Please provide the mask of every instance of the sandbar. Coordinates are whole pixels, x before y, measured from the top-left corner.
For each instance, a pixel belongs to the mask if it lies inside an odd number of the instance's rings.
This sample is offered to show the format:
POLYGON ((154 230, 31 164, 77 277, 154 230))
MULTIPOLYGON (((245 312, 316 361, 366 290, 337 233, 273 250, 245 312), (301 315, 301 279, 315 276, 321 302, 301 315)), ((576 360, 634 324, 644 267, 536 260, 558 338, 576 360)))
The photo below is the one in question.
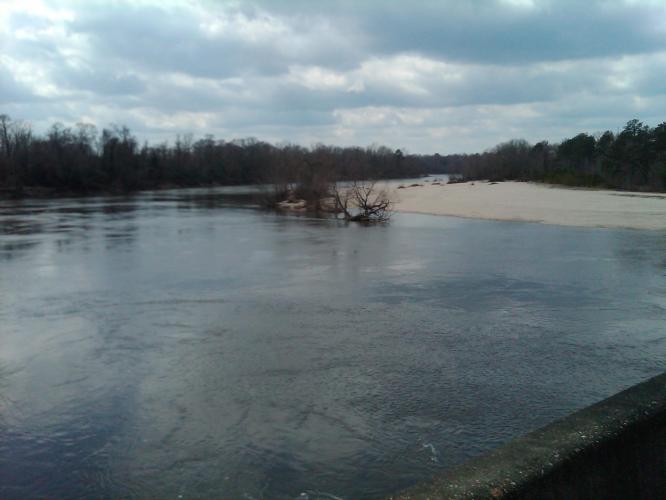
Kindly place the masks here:
POLYGON ((401 183, 391 181, 385 185, 393 199, 395 211, 485 219, 533 222, 569 226, 666 230, 666 194, 571 188, 527 182, 507 182, 493 183, 481 181, 451 184, 435 184, 431 182, 420 182, 421 186, 398 188, 401 183))

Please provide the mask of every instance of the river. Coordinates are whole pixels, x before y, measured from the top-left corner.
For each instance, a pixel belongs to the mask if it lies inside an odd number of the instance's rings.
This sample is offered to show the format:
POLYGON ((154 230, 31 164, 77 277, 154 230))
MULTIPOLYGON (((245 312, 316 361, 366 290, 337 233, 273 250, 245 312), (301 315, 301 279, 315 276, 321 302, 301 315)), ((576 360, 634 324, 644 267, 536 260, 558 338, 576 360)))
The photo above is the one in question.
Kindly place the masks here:
POLYGON ((378 498, 665 370, 666 353, 666 233, 655 231, 595 229, 398 214, 386 225, 366 227, 329 219, 266 212, 242 203, 243 189, 221 188, 146 192, 131 196, 0 202, 0 498, 52 497, 85 498, 119 497, 289 499, 378 498))

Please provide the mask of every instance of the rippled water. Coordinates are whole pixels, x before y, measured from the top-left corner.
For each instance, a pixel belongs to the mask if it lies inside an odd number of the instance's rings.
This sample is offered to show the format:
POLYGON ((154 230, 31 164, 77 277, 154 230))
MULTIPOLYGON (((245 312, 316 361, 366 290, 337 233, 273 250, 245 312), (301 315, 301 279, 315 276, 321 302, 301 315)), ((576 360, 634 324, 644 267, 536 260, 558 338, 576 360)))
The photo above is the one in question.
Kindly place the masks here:
POLYGON ((71 497, 374 498, 403 487, 664 370, 666 349, 666 234, 662 232, 575 228, 400 214, 387 226, 366 227, 300 216, 285 216, 237 206, 239 190, 217 189, 146 193, 132 197, 0 203, 0 498, 71 497))

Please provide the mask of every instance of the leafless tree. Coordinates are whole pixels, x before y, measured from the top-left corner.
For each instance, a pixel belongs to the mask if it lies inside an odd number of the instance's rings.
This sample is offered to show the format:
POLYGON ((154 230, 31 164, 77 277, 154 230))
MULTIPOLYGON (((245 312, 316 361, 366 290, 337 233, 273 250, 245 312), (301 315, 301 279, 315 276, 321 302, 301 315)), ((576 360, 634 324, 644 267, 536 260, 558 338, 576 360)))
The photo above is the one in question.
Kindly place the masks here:
POLYGON ((385 222, 389 220, 392 214, 392 209, 393 203, 386 189, 378 188, 375 181, 369 181, 367 182, 354 182, 350 185, 342 185, 338 184, 334 187, 333 192, 334 202, 336 211, 343 214, 344 218, 349 221, 370 222, 385 222))
POLYGON ((0 117, 0 149, 5 157, 10 158, 12 153, 12 144, 11 139, 12 121, 8 115, 2 114, 0 117))
POLYGON ((12 121, 9 116, 2 114, 0 117, 0 183, 6 183, 7 188, 13 190, 17 193, 21 191, 21 183, 19 177, 19 166, 24 168, 28 162, 29 152, 32 140, 32 134, 30 126, 27 122, 19 121, 12 121))

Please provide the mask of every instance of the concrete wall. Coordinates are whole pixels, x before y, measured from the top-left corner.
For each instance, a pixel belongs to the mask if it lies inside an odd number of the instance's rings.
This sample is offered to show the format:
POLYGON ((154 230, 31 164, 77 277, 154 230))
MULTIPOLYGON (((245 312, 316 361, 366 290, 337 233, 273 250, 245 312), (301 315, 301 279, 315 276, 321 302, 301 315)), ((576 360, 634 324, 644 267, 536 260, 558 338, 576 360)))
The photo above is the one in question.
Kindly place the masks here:
POLYGON ((653 499, 666 498, 666 373, 628 389, 605 400, 519 438, 482 456, 454 468, 432 479, 389 497, 391 499, 459 499, 478 498, 496 499, 653 499))

